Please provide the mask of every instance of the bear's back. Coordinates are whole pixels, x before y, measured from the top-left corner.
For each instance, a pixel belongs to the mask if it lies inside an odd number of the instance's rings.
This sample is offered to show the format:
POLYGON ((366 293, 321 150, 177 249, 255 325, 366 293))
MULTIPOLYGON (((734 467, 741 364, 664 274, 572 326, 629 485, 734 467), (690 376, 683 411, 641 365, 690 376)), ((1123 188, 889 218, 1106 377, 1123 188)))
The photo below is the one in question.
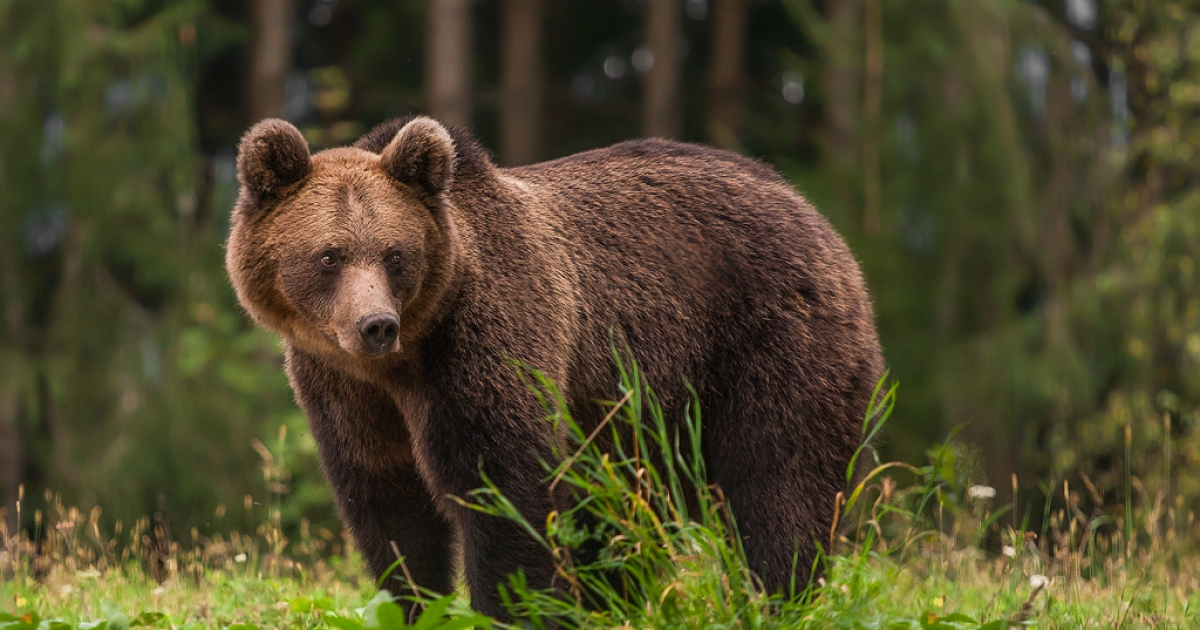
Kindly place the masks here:
POLYGON ((743 301, 748 293, 777 294, 800 290, 817 290, 841 301, 867 300, 860 273, 851 253, 824 217, 769 166, 729 151, 659 139, 629 141, 535 165, 500 171, 531 185, 541 210, 558 226, 582 274, 601 284, 640 285, 667 291, 690 289, 710 297, 724 293, 743 301))
MULTIPOLYGON (((855 353, 876 348, 869 299, 855 259, 827 221, 769 166, 733 153, 692 144, 653 139, 626 142, 544 163, 499 172, 522 183, 527 198, 533 198, 542 221, 557 226, 557 237, 572 263, 580 298, 580 354, 605 357, 614 330, 651 359, 646 366, 660 384, 679 380, 679 374, 702 375, 713 357, 747 349, 752 340, 774 337, 767 329, 785 319, 810 320, 802 329, 814 332, 829 324, 851 334, 855 353)), ((815 357, 833 349, 809 345, 823 343, 841 350, 851 350, 839 341, 805 333, 789 339, 797 353, 815 357)))

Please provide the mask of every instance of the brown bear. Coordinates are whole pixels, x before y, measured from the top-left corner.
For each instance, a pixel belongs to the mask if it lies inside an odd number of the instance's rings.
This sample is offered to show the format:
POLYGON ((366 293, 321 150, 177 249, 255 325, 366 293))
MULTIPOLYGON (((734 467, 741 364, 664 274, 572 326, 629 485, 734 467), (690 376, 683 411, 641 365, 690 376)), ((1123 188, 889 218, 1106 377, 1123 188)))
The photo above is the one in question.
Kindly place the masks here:
POLYGON ((615 334, 630 346, 670 420, 683 422, 692 386, 702 408, 702 450, 710 480, 729 501, 751 567, 771 591, 807 582, 818 536, 825 536, 882 362, 868 294, 854 258, 829 224, 770 167, 734 153, 659 139, 638 140, 520 168, 497 168, 473 139, 424 116, 383 123, 352 146, 312 154, 300 131, 283 120, 264 120, 247 132, 239 147, 238 172, 242 185, 227 246, 227 266, 239 299, 256 321, 283 337, 290 383, 307 417, 341 514, 376 577, 401 554, 415 583, 444 593, 452 589, 454 548, 459 546, 474 607, 485 613, 507 618, 496 587, 519 569, 534 587, 551 587, 555 569, 550 555, 515 524, 465 508, 451 499, 481 486, 481 469, 533 524, 543 523, 553 503, 543 465, 552 455, 552 423, 510 362, 518 359, 556 380, 574 414, 589 429, 604 417, 600 400, 615 400, 619 380, 610 349, 615 334))

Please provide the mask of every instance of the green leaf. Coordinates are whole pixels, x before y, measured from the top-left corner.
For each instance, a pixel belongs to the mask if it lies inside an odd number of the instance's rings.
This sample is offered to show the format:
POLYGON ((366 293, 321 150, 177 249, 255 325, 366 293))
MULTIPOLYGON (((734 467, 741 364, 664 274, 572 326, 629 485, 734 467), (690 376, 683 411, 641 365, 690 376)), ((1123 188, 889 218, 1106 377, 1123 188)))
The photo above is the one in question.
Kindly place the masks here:
POLYGON ((998 619, 981 625, 978 630, 1004 630, 1007 621, 1003 619, 998 619))
POLYGON ((386 589, 380 589, 359 612, 363 620, 366 628, 381 628, 379 616, 379 609, 386 604, 390 604, 394 606, 394 596, 386 589))
POLYGON ((381 603, 375 610, 379 630, 402 630, 409 628, 404 610, 393 601, 381 603))
POLYGON ((161 621, 166 618, 166 614, 156 611, 145 611, 141 613, 130 622, 130 627, 148 626, 152 626, 157 624, 161 621))
POLYGON ((0 626, 0 630, 36 630, 41 622, 40 616, 35 611, 28 611, 19 617, 10 615, 6 615, 5 623, 0 626))
POLYGON ((923 611, 919 617, 920 627, 924 630, 960 630, 961 626, 952 619, 955 615, 950 615, 946 617, 942 617, 930 611, 923 611))
POLYGON ((110 601, 105 600, 101 604, 101 613, 108 622, 107 630, 129 630, 131 623, 130 619, 120 608, 110 601))
POLYGON ((323 597, 315 598, 307 596, 299 596, 288 601, 289 607, 293 612, 310 612, 316 610, 332 610, 333 606, 332 601, 323 597))
POLYGON ((228 626, 227 630, 259 630, 258 626, 254 624, 250 623, 241 623, 228 626))
POLYGON ((464 630, 467 628, 473 628, 486 629, 492 627, 493 621, 491 618, 480 614, 472 614, 472 615, 452 617, 445 619, 444 623, 434 627, 435 630, 464 630))
POLYGON ((341 616, 333 614, 322 616, 323 620, 331 626, 340 630, 365 630, 366 626, 360 621, 356 619, 341 616))
POLYGON ((442 597, 429 603, 416 621, 412 626, 413 630, 429 630, 436 627, 438 623, 444 616, 446 610, 453 601, 455 595, 453 593, 442 597))

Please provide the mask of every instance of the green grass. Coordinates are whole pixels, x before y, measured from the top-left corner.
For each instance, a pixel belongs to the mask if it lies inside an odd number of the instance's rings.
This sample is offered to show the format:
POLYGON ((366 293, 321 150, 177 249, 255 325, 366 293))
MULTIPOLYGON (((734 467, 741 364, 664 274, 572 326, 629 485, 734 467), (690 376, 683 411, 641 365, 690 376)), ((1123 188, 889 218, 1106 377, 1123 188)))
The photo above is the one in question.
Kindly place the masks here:
MULTIPOLYGON (((504 590, 518 627, 641 628, 743 628, 950 629, 1200 627, 1200 559, 1187 528, 1132 499, 1119 515, 1083 514, 1068 484, 1055 491, 1063 509, 1048 509, 1042 531, 1026 532, 1014 511, 994 507, 987 488, 972 484, 969 452, 951 442, 930 449, 927 465, 880 464, 868 446, 860 451, 861 478, 849 475, 835 531, 823 533, 825 577, 788 599, 763 593, 731 534, 737 528, 717 488, 707 486, 698 452, 700 408, 691 408, 685 430, 674 434, 632 361, 622 363, 623 395, 595 433, 586 433, 573 421, 555 385, 532 372, 524 373, 547 407, 549 418, 573 438, 546 472, 553 484, 571 490, 580 500, 561 507, 545 524, 526 524, 501 494, 487 486, 460 500, 475 509, 521 522, 557 561, 562 589, 555 593, 530 590, 517 575, 504 590), (600 556, 586 563, 576 550, 590 540, 603 542, 600 556), (617 447, 605 453, 594 442, 608 431, 617 447), (685 518, 685 502, 692 502, 694 519, 685 518)), ((0 530, 0 630, 23 628, 423 628, 505 627, 469 611, 466 594, 427 595, 427 611, 418 619, 403 619, 391 593, 376 591, 351 545, 307 535, 289 541, 271 517, 253 534, 206 538, 193 531, 190 547, 167 543, 165 533, 146 518, 127 532, 101 533, 97 511, 85 515, 50 498, 37 517, 41 545, 0 530)), ((866 439, 886 423, 895 388, 880 391, 862 429, 866 439)))
MULTIPOLYGON (((891 628, 1003 628, 1021 619, 1036 628, 1193 628, 1200 624, 1196 577, 1143 566, 1137 572, 1115 567, 1112 575, 1102 580, 1086 580, 1050 571, 1050 584, 1035 596, 1028 577, 1045 568, 1036 555, 1016 559, 992 558, 972 550, 949 548, 944 556, 899 562, 873 555, 840 555, 834 558, 824 586, 816 589, 810 602, 781 603, 775 610, 723 615, 708 597, 710 591, 686 580, 672 589, 670 599, 650 602, 638 624, 614 625, 601 613, 576 612, 586 627, 891 628)), ((41 582, 29 578, 7 579, 0 588, 1 610, 13 617, 26 615, 60 619, 66 628, 86 628, 88 623, 108 620, 110 629, 129 627, 131 620, 150 627, 225 628, 245 623, 261 628, 339 628, 372 627, 364 619, 374 588, 364 581, 357 584, 338 578, 259 577, 255 572, 213 571, 203 581, 176 576, 159 585, 138 569, 109 571, 101 575, 55 571, 41 582)), ((14 623, 0 612, 0 628, 39 627, 14 623)), ((441 617, 441 622, 459 618, 458 614, 441 617)), ((405 627, 385 623, 373 627, 405 627)))

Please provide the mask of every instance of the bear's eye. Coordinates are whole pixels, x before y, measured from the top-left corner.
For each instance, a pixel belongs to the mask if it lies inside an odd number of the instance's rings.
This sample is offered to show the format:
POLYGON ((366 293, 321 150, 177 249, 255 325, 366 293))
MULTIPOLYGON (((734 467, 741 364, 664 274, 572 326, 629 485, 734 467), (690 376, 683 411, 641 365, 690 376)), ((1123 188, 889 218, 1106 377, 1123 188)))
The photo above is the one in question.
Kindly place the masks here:
POLYGON ((337 252, 331 250, 323 253, 320 258, 321 265, 326 268, 334 268, 338 266, 339 262, 339 258, 337 252))
POLYGON ((385 254, 384 260, 386 265, 393 268, 399 267, 403 261, 402 255, 398 252, 393 251, 385 254))

